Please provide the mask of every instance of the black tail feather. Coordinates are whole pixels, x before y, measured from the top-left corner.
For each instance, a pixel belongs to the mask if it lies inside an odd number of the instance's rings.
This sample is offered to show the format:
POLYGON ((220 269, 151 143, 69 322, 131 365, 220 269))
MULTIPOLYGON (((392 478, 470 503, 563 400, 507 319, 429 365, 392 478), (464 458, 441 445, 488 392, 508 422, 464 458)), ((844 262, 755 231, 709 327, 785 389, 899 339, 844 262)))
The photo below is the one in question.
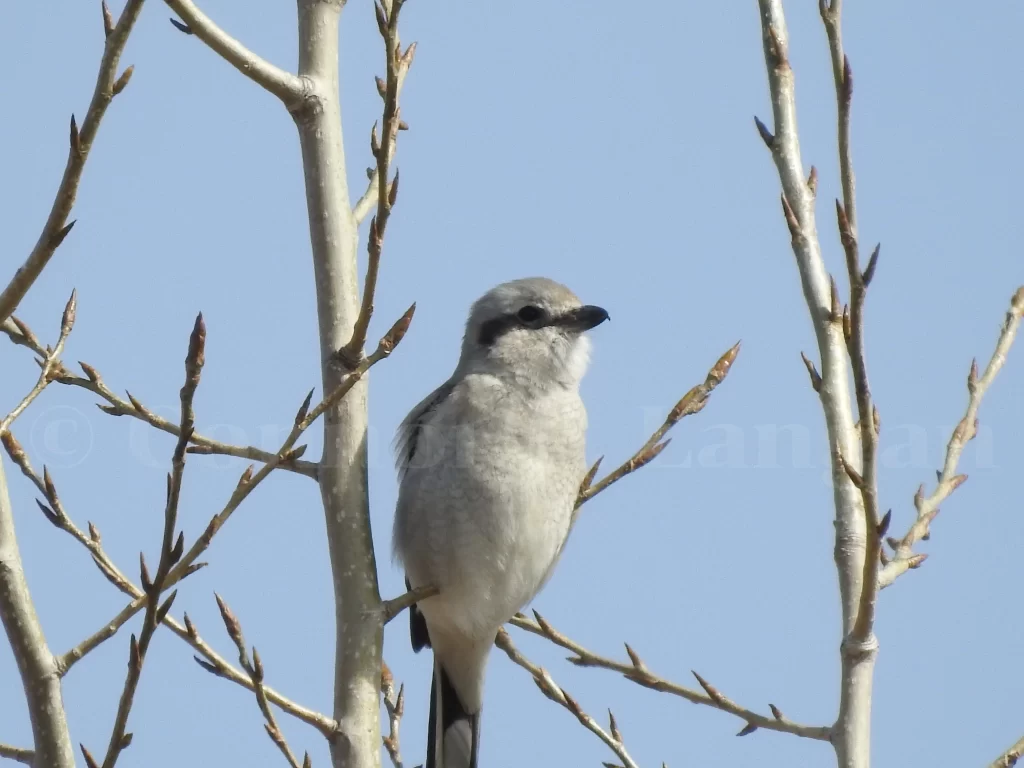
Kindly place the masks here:
POLYGON ((480 713, 471 714, 467 713, 443 667, 435 661, 435 672, 431 688, 428 728, 428 751, 425 768, 478 768, 478 756, 480 737, 480 713), (454 755, 465 753, 468 761, 456 766, 453 762, 454 755), (440 715, 440 728, 437 724, 440 715), (442 757, 447 752, 448 756, 442 757))

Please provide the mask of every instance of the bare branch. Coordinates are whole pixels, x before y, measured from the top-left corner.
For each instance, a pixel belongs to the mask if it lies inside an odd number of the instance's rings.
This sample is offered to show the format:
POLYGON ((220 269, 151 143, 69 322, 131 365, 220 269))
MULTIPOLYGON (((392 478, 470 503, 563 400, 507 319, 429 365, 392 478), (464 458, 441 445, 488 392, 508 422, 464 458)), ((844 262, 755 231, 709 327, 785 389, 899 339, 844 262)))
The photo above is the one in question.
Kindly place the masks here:
POLYGON ((592 484, 600 459, 585 478, 578 495, 574 515, 574 520, 581 506, 595 496, 616 482, 652 461, 667 446, 670 440, 662 441, 667 432, 684 417, 698 413, 705 407, 712 392, 727 376, 740 350, 740 342, 738 342, 723 354, 708 373, 703 383, 690 389, 671 410, 664 421, 633 456, 599 481, 592 484))
POLYGON ((120 58, 143 4, 143 0, 128 0, 115 26, 111 28, 109 10, 104 6, 105 43, 92 98, 80 128, 72 115, 70 147, 65 169, 48 216, 38 240, 26 260, 0 294, 0 323, 4 323, 17 307, 75 223, 66 223, 74 203, 82 174, 101 121, 117 90, 115 86, 118 81, 117 70, 120 58))
POLYGON ((724 696, 695 673, 695 677, 704 689, 704 693, 668 681, 651 672, 632 648, 627 643, 626 648, 630 662, 620 662, 595 654, 556 630, 538 613, 534 610, 535 622, 518 613, 510 623, 514 626, 545 638, 575 655, 567 659, 576 666, 599 668, 617 672, 638 685, 657 691, 674 695, 696 704, 713 707, 734 715, 742 719, 751 732, 758 727, 816 740, 830 741, 831 729, 827 727, 801 725, 785 718, 774 705, 770 705, 773 715, 769 717, 756 713, 737 704, 724 696))
MULTIPOLYGON (((32 468, 27 455, 9 432, 4 438, 4 446, 15 462, 46 497, 60 523, 59 527, 71 535, 90 552, 97 567, 112 584, 133 599, 144 598, 144 592, 129 580, 103 550, 99 531, 90 522, 88 535, 82 532, 67 515, 52 483, 47 484, 32 468)), ((216 675, 252 690, 252 682, 249 677, 235 668, 214 651, 200 636, 186 614, 183 625, 167 614, 161 620, 172 632, 200 653, 206 660, 204 667, 216 675)), ((64 676, 75 663, 105 640, 112 636, 131 617, 126 609, 124 618, 117 617, 96 633, 58 658, 56 664, 59 675, 64 676)), ((301 706, 268 687, 264 686, 267 699, 286 712, 318 729, 325 737, 331 738, 337 728, 334 721, 319 713, 301 706)), ((186 576, 198 570, 205 563, 194 563, 186 576)))
POLYGON ((988 768, 1011 768, 1016 765, 1024 754, 1024 736, 1017 742, 990 764, 988 768))
POLYGON ((851 232, 856 237, 857 225, 855 191, 856 187, 850 144, 850 111, 853 83, 848 60, 843 49, 841 24, 842 0, 824 0, 818 5, 828 38, 837 102, 837 122, 838 150, 843 198, 843 203, 848 219, 851 232))
POLYGON ((377 211, 371 222, 367 246, 368 254, 367 270, 360 309, 353 328, 351 339, 339 353, 341 359, 351 367, 360 359, 371 319, 383 242, 392 207, 397 199, 399 177, 397 173, 389 184, 391 163, 396 149, 398 132, 404 125, 400 118, 399 95, 415 53, 415 42, 402 53, 398 27, 399 16, 405 0, 381 0, 382 4, 375 2, 378 28, 385 44, 386 76, 383 94, 382 141, 377 140, 375 124, 371 134, 371 150, 376 160, 376 167, 371 176, 369 189, 353 208, 353 216, 357 225, 367 215, 372 204, 376 201, 377 211))
POLYGON ((14 747, 9 745, 0 743, 0 757, 5 758, 26 764, 31 766, 34 761, 34 754, 33 750, 14 747))
MULTIPOLYGON (((205 660, 195 657, 196 662, 210 673, 235 683, 255 693, 255 687, 250 676, 234 667, 215 651, 202 639, 194 625, 186 614, 184 618, 184 627, 172 618, 168 617, 164 621, 171 631, 199 652, 205 660)), ((337 731, 337 724, 326 716, 302 706, 283 696, 273 689, 263 685, 263 691, 267 700, 277 706, 283 711, 312 726, 322 733, 326 738, 331 739, 337 731)))
POLYGON ((60 367, 59 357, 62 353, 67 339, 73 327, 76 309, 76 294, 73 290, 64 310, 59 338, 57 344, 51 349, 46 350, 41 363, 41 371, 37 382, 32 389, 19 403, 0 423, 0 438, 8 431, 13 423, 45 388, 51 382, 54 370, 60 367))
MULTIPOLYGON (((124 400, 111 390, 95 367, 83 362, 79 363, 85 373, 85 377, 75 375, 58 362, 53 368, 51 380, 64 385, 82 388, 104 399, 109 405, 98 405, 108 415, 134 417, 159 430, 179 437, 179 425, 158 415, 129 393, 124 400)), ((274 458, 274 453, 251 446, 238 446, 211 439, 193 430, 187 453, 207 455, 226 455, 266 463, 274 458)), ((46 348, 42 348, 29 327, 16 318, 11 318, 0 328, 14 344, 30 348, 44 358, 47 354, 46 348)), ((300 460, 295 460, 279 464, 280 468, 316 479, 317 463, 300 460)))
MULTIPOLYGON (((408 330, 415 308, 414 304, 392 327, 379 343, 375 352, 344 378, 334 390, 302 418, 297 419, 289 435, 272 459, 256 472, 250 466, 242 475, 231 496, 221 511, 213 516, 203 533, 167 574, 163 588, 170 588, 194 572, 198 565, 195 561, 208 549, 215 535, 252 491, 276 469, 281 462, 301 457, 305 447, 293 448, 300 436, 326 411, 344 398, 372 366, 389 356, 408 330)), ((100 629, 65 655, 69 665, 114 635, 118 629, 140 611, 148 606, 150 598, 147 593, 136 597, 100 629)), ((305 404, 300 412, 306 411, 305 404)))
MULTIPOLYGON (((220 28, 190 0, 165 0, 167 4, 184 22, 186 32, 195 36, 242 74, 281 100, 290 111, 298 105, 307 97, 307 87, 301 78, 274 65, 256 55, 220 28)), ((174 23, 180 30, 181 25, 174 23)))
POLYGON ((1024 285, 1014 294, 999 335, 994 352, 979 378, 976 361, 972 363, 967 385, 969 399, 965 414, 953 431, 948 443, 943 466, 939 473, 937 486, 929 496, 925 497, 923 484, 915 496, 916 520, 901 540, 891 540, 895 550, 893 559, 882 568, 879 578, 880 588, 887 587, 908 570, 915 568, 923 562, 923 555, 915 555, 912 550, 914 544, 928 536, 931 522, 938 513, 940 504, 967 479, 967 475, 957 474, 958 463, 966 445, 976 434, 979 407, 983 398, 1004 364, 1015 339, 1024 313, 1024 285))
POLYGON ((499 629, 495 643, 513 662, 530 672, 536 684, 548 698, 566 709, 576 717, 582 725, 593 733, 612 750, 621 761, 624 768, 638 768, 636 763, 629 754, 617 733, 617 726, 612 729, 615 735, 605 730, 589 715, 581 707, 565 689, 557 685, 546 670, 532 663, 516 649, 505 629, 499 629))
POLYGON ((404 713, 404 685, 400 686, 396 694, 392 673, 386 663, 382 663, 381 682, 381 691, 388 716, 389 724, 389 735, 382 737, 382 741, 394 768, 403 768, 403 762, 400 751, 399 734, 401 719, 404 713))
MULTIPOLYGON (((840 712, 831 735, 840 768, 867 768, 870 763, 870 730, 871 694, 877 641, 871 632, 864 633, 864 624, 873 605, 878 556, 876 527, 868 525, 863 488, 857 488, 846 468, 860 450, 853 421, 848 380, 847 341, 853 330, 852 317, 841 311, 837 287, 826 271, 817 234, 814 208, 817 184, 804 173, 799 143, 794 78, 788 55, 788 34, 781 0, 758 0, 763 48, 774 119, 774 139, 770 150, 781 182, 783 207, 804 295, 816 337, 821 364, 821 383, 818 389, 832 455, 831 467, 835 512, 835 558, 839 579, 842 623, 840 712), (853 634, 858 616, 865 618, 853 634), (869 546, 876 555, 868 558, 869 546)), ((862 430, 873 422, 873 411, 868 411, 868 419, 862 419, 862 430)), ((848 219, 846 229, 853 237, 854 230, 848 219)), ((867 393, 865 375, 860 395, 867 393)), ((863 478, 864 467, 857 473, 863 478)))
POLYGON ((180 409, 179 438, 172 457, 172 471, 168 478, 163 530, 159 560, 155 575, 149 579, 144 557, 140 556, 143 588, 148 599, 142 627, 138 638, 131 636, 128 670, 102 768, 114 768, 121 753, 131 742, 131 734, 126 733, 127 722, 141 677, 141 673, 152 638, 174 601, 176 593, 172 593, 162 604, 158 602, 167 583, 171 570, 181 558, 183 551, 183 536, 175 537, 179 499, 184 470, 186 449, 194 424, 193 401, 205 360, 205 342, 206 332, 203 316, 199 313, 191 333, 185 364, 185 381, 180 391, 180 409))
POLYGON ((266 721, 265 728, 268 735, 281 752, 292 768, 300 768, 299 762, 292 751, 279 727, 268 701, 267 692, 263 684, 264 669, 260 656, 253 646, 251 662, 248 654, 240 623, 223 599, 219 595, 215 595, 227 632, 236 646, 240 665, 248 676, 259 707, 266 721))

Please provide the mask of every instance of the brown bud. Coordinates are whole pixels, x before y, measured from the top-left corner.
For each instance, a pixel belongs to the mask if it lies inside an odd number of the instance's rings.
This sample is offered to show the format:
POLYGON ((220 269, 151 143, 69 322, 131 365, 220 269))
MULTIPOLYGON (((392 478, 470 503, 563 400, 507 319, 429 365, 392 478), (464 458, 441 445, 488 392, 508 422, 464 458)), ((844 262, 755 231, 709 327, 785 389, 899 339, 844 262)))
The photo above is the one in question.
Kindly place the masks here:
POLYGON ((129 65, 122 73, 112 86, 112 92, 115 96, 121 93, 128 84, 133 74, 134 69, 134 65, 129 65))

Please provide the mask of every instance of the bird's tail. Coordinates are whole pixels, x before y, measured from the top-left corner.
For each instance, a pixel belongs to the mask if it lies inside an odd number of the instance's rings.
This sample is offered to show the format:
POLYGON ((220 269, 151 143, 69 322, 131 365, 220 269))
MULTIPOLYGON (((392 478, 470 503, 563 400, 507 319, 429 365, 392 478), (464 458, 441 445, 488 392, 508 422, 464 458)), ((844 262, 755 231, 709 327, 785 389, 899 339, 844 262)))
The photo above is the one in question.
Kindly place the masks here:
POLYGON ((478 757, 480 726, 480 711, 469 715, 461 702, 447 673, 435 657, 433 679, 431 689, 428 732, 428 751, 425 768, 478 768, 478 757))

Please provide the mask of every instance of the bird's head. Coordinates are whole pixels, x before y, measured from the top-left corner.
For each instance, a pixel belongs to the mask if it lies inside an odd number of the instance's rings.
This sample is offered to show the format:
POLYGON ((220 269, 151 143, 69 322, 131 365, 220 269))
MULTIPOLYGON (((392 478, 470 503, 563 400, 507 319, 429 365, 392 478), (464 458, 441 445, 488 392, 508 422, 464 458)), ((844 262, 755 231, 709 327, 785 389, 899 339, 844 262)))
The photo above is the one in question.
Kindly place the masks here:
POLYGON ((506 282, 490 290, 473 304, 467 324, 460 365, 463 369, 485 369, 513 374, 518 378, 543 386, 557 383, 567 386, 578 384, 586 369, 589 357, 589 340, 584 333, 610 318, 602 307, 582 304, 578 297, 565 286, 547 278, 533 277, 506 282))

